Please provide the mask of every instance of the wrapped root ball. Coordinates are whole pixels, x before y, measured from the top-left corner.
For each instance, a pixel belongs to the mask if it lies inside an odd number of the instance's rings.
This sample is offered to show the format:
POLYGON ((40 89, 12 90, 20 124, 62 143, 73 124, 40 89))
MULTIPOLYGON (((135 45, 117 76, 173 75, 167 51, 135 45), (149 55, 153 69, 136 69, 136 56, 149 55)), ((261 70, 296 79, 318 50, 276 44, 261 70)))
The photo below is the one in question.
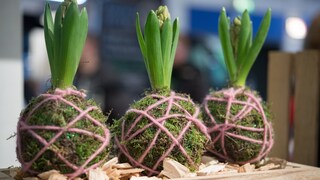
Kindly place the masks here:
POLYGON ((134 166, 146 169, 147 175, 153 175, 157 174, 161 171, 164 158, 169 157, 183 164, 191 170, 197 169, 200 164, 201 156, 204 152, 206 143, 209 138, 206 132, 206 128, 198 118, 199 114, 199 109, 188 96, 168 91, 158 93, 150 94, 132 105, 124 116, 114 125, 115 141, 121 153, 120 160, 124 161, 128 161, 134 166))
POLYGON ((33 174, 37 174, 43 172, 54 169, 72 178, 76 177, 86 172, 90 169, 97 167, 107 158, 109 151, 110 134, 105 125, 106 118, 100 109, 93 100, 85 100, 85 94, 79 91, 70 88, 65 90, 56 89, 55 91, 50 91, 35 98, 31 102, 21 114, 18 124, 17 131, 17 156, 22 166, 23 171, 33 174))
POLYGON ((267 155, 271 149, 273 144, 273 130, 271 124, 269 111, 264 103, 258 95, 253 91, 243 88, 230 88, 215 92, 214 92, 207 96, 204 101, 204 121, 207 127, 212 140, 212 144, 208 148, 209 151, 223 160, 239 163, 239 164, 252 163, 256 162, 267 155))

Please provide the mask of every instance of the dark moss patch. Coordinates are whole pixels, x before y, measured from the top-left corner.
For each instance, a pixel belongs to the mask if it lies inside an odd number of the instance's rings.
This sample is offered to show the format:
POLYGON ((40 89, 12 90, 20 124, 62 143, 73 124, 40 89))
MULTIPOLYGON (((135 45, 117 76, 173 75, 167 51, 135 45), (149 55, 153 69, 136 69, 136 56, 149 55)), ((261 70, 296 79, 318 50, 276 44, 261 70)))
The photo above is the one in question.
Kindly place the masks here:
MULTIPOLYGON (((70 168, 61 160, 56 155, 54 151, 58 152, 65 157, 68 161, 77 166, 81 166, 101 145, 103 143, 93 137, 92 137, 75 132, 66 132, 59 137, 45 152, 45 153, 32 164, 31 169, 38 172, 42 172, 54 169, 61 171, 63 173, 72 173, 74 170, 70 168)), ((60 101, 51 100, 40 106, 30 117, 26 122, 29 125, 34 125, 64 127, 72 120, 78 116, 79 112, 74 108, 60 101)), ((24 130, 20 130, 21 146, 22 158, 27 162, 33 159, 36 155, 43 147, 43 145, 29 133, 24 130)), ((99 135, 104 137, 104 129, 101 127, 94 124, 88 119, 86 117, 82 117, 82 119, 78 121, 71 127, 85 130, 99 135)), ((82 110, 86 110, 89 107, 98 105, 92 99, 88 100, 74 95, 68 95, 63 97, 74 104, 82 110)), ((21 114, 21 119, 25 119, 33 108, 39 104, 44 98, 40 96, 31 101, 26 108, 21 114)), ((36 133, 47 141, 49 141, 56 135, 58 131, 52 130, 34 130, 36 133)), ((89 111, 89 115, 103 124, 106 122, 106 118, 100 109, 89 111)), ((107 158, 110 146, 106 148, 86 166, 86 168, 98 162, 107 158)))
MULTIPOLYGON (((173 149, 168 156, 168 157, 176 160, 183 164, 192 170, 196 170, 201 160, 201 156, 204 152, 207 139, 193 123, 180 142, 188 154, 195 163, 192 165, 182 153, 179 148, 175 147, 173 149)), ((134 159, 138 159, 145 151, 149 144, 153 139, 156 133, 159 129, 156 125, 152 125, 134 138, 130 140, 121 142, 122 144, 126 146, 130 154, 134 159)), ((150 151, 144 159, 143 164, 151 169, 158 160, 169 148, 173 142, 171 138, 165 133, 162 130, 157 139, 154 147, 150 151)), ((179 118, 170 118, 164 123, 164 127, 168 129, 176 138, 188 122, 187 118, 181 117, 179 118)), ((126 124, 125 128, 125 132, 127 132, 132 123, 135 121, 138 116, 136 113, 131 112, 125 114, 122 118, 114 123, 112 130, 115 136, 120 137, 121 135, 121 124, 124 120, 126 124)), ((159 101, 159 98, 151 97, 151 93, 146 93, 145 97, 131 105, 131 108, 140 110, 144 110, 149 106, 159 101)), ((166 102, 149 111, 149 114, 155 118, 159 118, 165 115, 168 104, 168 102, 166 102)), ((194 114, 196 109, 195 105, 187 101, 177 100, 174 101, 192 115, 194 114)), ((144 127, 151 122, 147 117, 143 117, 133 129, 133 133, 144 127)), ((180 109, 174 105, 170 111, 170 114, 186 114, 180 109)), ((170 95, 170 91, 166 90, 161 90, 155 94, 167 97, 170 95)), ((175 94, 181 97, 189 98, 187 95, 181 94, 175 94)), ((120 160, 125 161, 129 160, 123 156, 120 160)), ((157 170, 162 170, 162 162, 157 170)))

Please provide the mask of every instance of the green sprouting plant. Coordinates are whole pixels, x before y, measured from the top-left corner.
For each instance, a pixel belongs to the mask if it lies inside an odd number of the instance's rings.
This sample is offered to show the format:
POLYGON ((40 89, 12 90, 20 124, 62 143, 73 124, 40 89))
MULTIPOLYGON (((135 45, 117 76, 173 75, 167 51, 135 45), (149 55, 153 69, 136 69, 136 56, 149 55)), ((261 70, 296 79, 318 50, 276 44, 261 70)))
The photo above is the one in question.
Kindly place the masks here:
POLYGON ((241 17, 236 17, 231 24, 226 14, 226 10, 223 7, 219 19, 219 35, 226 65, 229 75, 231 87, 210 93, 205 99, 203 107, 204 113, 204 122, 208 127, 211 138, 214 143, 206 149, 213 153, 223 160, 241 164, 257 162, 267 155, 271 150, 273 143, 273 130, 270 122, 271 118, 270 111, 265 103, 257 93, 249 88, 245 87, 247 77, 261 49, 266 38, 270 26, 271 16, 271 9, 268 9, 261 23, 255 38, 252 37, 252 23, 248 11, 244 11, 241 17), (256 139, 264 143, 255 143, 256 139), (260 127, 259 131, 252 130, 260 127), (247 108, 250 106, 260 108, 247 108), (219 126, 225 126, 225 130, 219 126))
POLYGON ((223 8, 220 14, 219 21, 219 35, 222 47, 226 65, 230 79, 231 85, 236 86, 245 86, 246 80, 249 73, 263 45, 268 33, 270 25, 271 19, 271 9, 269 8, 264 16, 257 33, 254 39, 252 37, 252 23, 249 14, 247 10, 244 11, 241 17, 236 17, 230 26, 230 21, 226 14, 226 10, 223 8))
POLYGON ((53 89, 58 88, 65 89, 72 86, 75 74, 77 70, 82 52, 85 42, 88 30, 88 18, 86 9, 84 7, 80 12, 76 0, 65 0, 59 7, 57 10, 54 22, 51 13, 51 9, 49 4, 47 2, 45 9, 44 22, 44 26, 45 38, 51 73, 51 81, 53 89))
POLYGON ((72 91, 64 91, 64 89, 72 88, 73 80, 78 67, 88 30, 88 16, 85 7, 80 13, 76 0, 66 0, 58 6, 54 22, 51 13, 51 9, 48 3, 46 3, 44 21, 44 32, 46 45, 52 77, 51 79, 52 87, 45 93, 33 98, 27 106, 21 113, 18 124, 17 132, 17 156, 24 170, 29 173, 42 172, 55 169, 68 176, 73 180, 72 176, 82 175, 86 169, 94 167, 100 164, 107 158, 111 146, 104 145, 93 135, 103 136, 107 136, 107 130, 105 126, 106 117, 103 115, 102 111, 92 99, 86 100, 82 92, 76 90, 72 91), (28 127, 36 126, 37 129, 24 130, 23 127, 28 127), (106 147, 101 152, 97 150, 102 147, 106 147), (60 91, 58 89, 63 89, 62 93, 57 95, 60 91), (71 131, 76 128, 79 131, 71 131), (93 110, 87 111, 90 107, 93 110))
POLYGON ((156 90, 165 88, 170 89, 171 80, 173 64, 179 36, 179 20, 176 18, 172 24, 169 12, 166 6, 160 6, 156 12, 152 11, 148 14, 147 20, 144 29, 144 36, 142 33, 140 26, 139 14, 137 12, 136 21, 136 30, 140 47, 144 60, 145 64, 149 77, 150 82, 153 90, 156 90))
POLYGON ((138 167, 145 167, 147 175, 158 174, 162 169, 162 162, 164 158, 168 157, 180 162, 193 171, 197 169, 200 163, 208 138, 205 133, 204 127, 199 127, 202 123, 198 119, 201 115, 196 104, 194 104, 188 95, 176 93, 170 90, 171 79, 173 64, 179 36, 179 20, 175 19, 172 24, 167 6, 161 6, 155 11, 151 10, 147 18, 143 34, 140 28, 139 13, 136 17, 136 29, 138 40, 149 78, 152 89, 152 91, 146 92, 144 98, 134 102, 124 116, 115 123, 112 129, 116 143, 121 152, 120 161, 124 162, 129 161, 138 167), (183 137, 177 146, 173 144, 178 136, 183 137), (192 115, 192 121, 189 119, 192 115), (188 131, 184 131, 187 127, 188 131), (156 123, 161 121, 161 124, 156 123))

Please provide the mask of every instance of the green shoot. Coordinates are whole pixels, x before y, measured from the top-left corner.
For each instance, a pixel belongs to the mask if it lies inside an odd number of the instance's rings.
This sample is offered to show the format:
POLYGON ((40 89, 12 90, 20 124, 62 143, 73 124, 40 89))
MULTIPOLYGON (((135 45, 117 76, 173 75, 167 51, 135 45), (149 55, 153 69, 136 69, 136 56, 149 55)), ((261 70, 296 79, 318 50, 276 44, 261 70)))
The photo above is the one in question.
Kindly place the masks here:
POLYGON ((140 26, 139 14, 137 12, 136 21, 136 29, 138 40, 145 64, 151 85, 153 90, 157 90, 165 88, 170 89, 173 64, 175 56, 176 49, 178 44, 179 32, 179 23, 177 18, 172 24, 170 20, 170 15, 168 10, 166 6, 160 6, 155 13, 152 9, 149 13, 147 19, 144 29, 144 36, 142 33, 140 26))
POLYGON ((51 78, 52 88, 58 88, 65 89, 72 86, 75 74, 77 70, 82 52, 85 42, 87 34, 88 28, 88 18, 87 13, 85 7, 80 13, 76 0, 66 0, 62 2, 57 10, 54 23, 51 13, 50 5, 47 3, 45 8, 44 23, 44 29, 45 39, 49 61, 51 73, 51 78))
POLYGON ((223 8, 220 15, 219 20, 219 35, 227 68, 229 73, 230 80, 232 85, 237 86, 245 86, 246 80, 249 73, 264 43, 268 33, 271 21, 271 9, 268 9, 266 13, 263 18, 258 31, 254 39, 252 41, 252 23, 249 14, 247 10, 244 11, 241 17, 236 17, 231 25, 231 27, 224 8, 223 8))
POLYGON ((220 15, 219 20, 219 27, 218 27, 220 39, 223 51, 223 56, 224 54, 226 66, 228 71, 231 82, 233 82, 235 81, 237 68, 235 63, 232 45, 231 42, 230 31, 230 27, 228 18, 227 18, 225 9, 223 8, 220 15))

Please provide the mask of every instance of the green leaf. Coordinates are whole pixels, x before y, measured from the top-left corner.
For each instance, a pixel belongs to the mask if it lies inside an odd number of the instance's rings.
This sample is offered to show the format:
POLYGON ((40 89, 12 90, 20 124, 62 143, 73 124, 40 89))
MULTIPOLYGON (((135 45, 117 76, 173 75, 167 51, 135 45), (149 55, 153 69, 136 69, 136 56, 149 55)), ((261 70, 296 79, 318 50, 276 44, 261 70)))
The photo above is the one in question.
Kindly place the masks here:
POLYGON ((246 50, 247 48, 247 52, 251 47, 252 45, 253 33, 252 22, 250 22, 250 30, 249 39, 246 46, 247 46, 246 50))
POLYGON ((230 30, 230 23, 229 25, 230 20, 227 18, 225 9, 223 8, 220 14, 219 19, 219 25, 218 29, 219 31, 219 35, 223 52, 227 69, 229 74, 229 76, 231 83, 235 81, 237 73, 237 68, 234 59, 233 51, 231 41, 229 30, 230 30))
POLYGON ((61 71, 61 67, 62 68, 59 62, 60 60, 61 62, 61 47, 61 42, 62 20, 62 5, 60 5, 57 10, 54 22, 54 62, 55 72, 52 72, 56 75, 54 76, 52 76, 52 84, 53 88, 57 88, 59 83, 58 82, 60 79, 59 75, 61 71))
POLYGON ((246 9, 242 15, 241 19, 241 23, 240 34, 238 45, 238 51, 237 60, 236 62, 238 71, 241 71, 243 64, 246 58, 246 54, 249 48, 248 43, 250 40, 251 26, 251 22, 249 14, 247 10, 246 9))
POLYGON ((45 7, 44 20, 44 33, 46 45, 47 51, 52 77, 54 80, 56 77, 56 72, 54 60, 54 32, 53 34, 54 29, 53 20, 49 3, 46 3, 45 7))
POLYGON ((52 75, 52 87, 64 89, 72 86, 74 77, 76 72, 79 65, 80 59, 85 42, 87 34, 88 28, 88 18, 87 13, 85 7, 80 13, 78 7, 76 0, 66 0, 61 3, 57 10, 55 18, 54 23, 53 22, 51 14, 49 5, 47 3, 45 10, 44 29, 45 27, 45 37, 52 75))
POLYGON ((144 57, 145 59, 147 56, 146 51, 146 47, 144 39, 142 33, 140 26, 139 12, 138 14, 137 12, 136 17, 136 31, 138 39, 139 44, 142 54, 144 57))
POLYGON ((170 79, 169 84, 170 86, 171 84, 172 70, 174 62, 176 51, 178 45, 179 39, 180 28, 179 24, 179 20, 180 19, 176 18, 173 23, 173 37, 171 50, 170 57, 170 63, 171 67, 168 67, 171 69, 169 75, 168 75, 170 79))
POLYGON ((73 80, 79 64, 82 53, 83 47, 85 43, 88 27, 88 19, 86 9, 83 9, 81 16, 78 8, 76 3, 72 2, 67 11, 65 17, 63 24, 62 44, 61 45, 64 52, 62 55, 63 64, 65 69, 62 83, 66 86, 70 86, 73 84, 73 80))
POLYGON ((161 46, 163 62, 163 67, 164 85, 165 87, 170 88, 170 83, 172 67, 171 56, 172 37, 172 26, 170 20, 171 19, 166 19, 163 24, 162 26, 161 33, 161 46))
POLYGON ((261 23, 256 36, 253 41, 252 45, 250 48, 246 57, 246 62, 244 63, 242 71, 239 74, 239 76, 237 84, 240 85, 245 85, 245 82, 248 75, 260 51, 264 43, 268 33, 271 21, 271 9, 269 8, 264 16, 264 17, 261 23))
POLYGON ((158 89, 162 88, 163 82, 163 68, 162 55, 161 46, 160 29, 159 22, 157 17, 153 10, 151 11, 147 17, 147 21, 145 27, 145 41, 147 49, 147 58, 149 66, 149 77, 151 81, 152 88, 154 89, 158 89))
POLYGON ((61 54, 61 59, 57 60, 59 63, 59 67, 61 67, 62 68, 60 73, 59 80, 59 87, 64 88, 65 88, 72 84, 72 79, 74 78, 69 75, 74 73, 74 72, 76 58, 75 53, 78 49, 76 47, 78 43, 77 44, 77 39, 74 39, 74 36, 78 34, 77 33, 79 26, 79 11, 76 4, 75 3, 71 3, 68 7, 66 11, 65 16, 62 23, 61 44, 60 43, 62 53, 61 54))
POLYGON ((147 53, 145 41, 143 37, 140 25, 140 21, 139 14, 138 12, 136 15, 136 32, 138 40, 138 41, 142 55, 143 55, 144 61, 148 74, 150 74, 149 69, 149 67, 147 57, 147 53))

